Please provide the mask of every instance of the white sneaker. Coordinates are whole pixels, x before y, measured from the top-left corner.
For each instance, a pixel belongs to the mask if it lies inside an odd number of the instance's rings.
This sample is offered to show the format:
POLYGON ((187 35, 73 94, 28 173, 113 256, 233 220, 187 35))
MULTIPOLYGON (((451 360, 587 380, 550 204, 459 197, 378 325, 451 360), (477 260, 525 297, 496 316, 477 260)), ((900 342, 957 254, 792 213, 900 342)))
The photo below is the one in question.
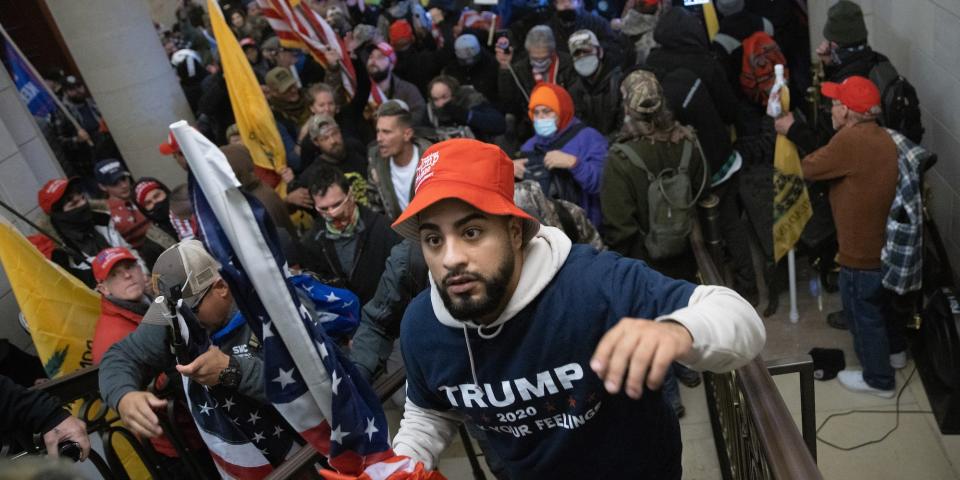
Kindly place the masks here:
POLYGON ((890 354, 890 364, 892 368, 897 369, 902 369, 906 367, 907 363, 907 355, 905 350, 894 354, 890 354))
POLYGON ((844 370, 838 373, 837 379, 842 386, 854 392, 871 394, 880 397, 889 399, 894 397, 896 393, 896 389, 886 390, 877 389, 868 385, 863 378, 862 370, 844 370))

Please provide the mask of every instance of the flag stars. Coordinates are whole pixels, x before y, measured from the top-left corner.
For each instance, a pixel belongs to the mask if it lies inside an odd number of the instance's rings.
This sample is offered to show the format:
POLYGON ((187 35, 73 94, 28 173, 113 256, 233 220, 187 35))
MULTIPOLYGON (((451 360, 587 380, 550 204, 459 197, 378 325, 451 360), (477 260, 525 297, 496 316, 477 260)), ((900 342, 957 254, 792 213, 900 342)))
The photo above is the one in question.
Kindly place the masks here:
MULTIPOLYGON (((272 381, 280 383, 281 390, 283 390, 287 385, 296 383, 293 377, 294 369, 285 370, 280 367, 278 377, 274 378, 272 381)), ((265 328, 265 332, 267 331, 265 328)))
POLYGON ((227 397, 223 406, 228 412, 230 411, 232 407, 237 404, 233 402, 232 397, 227 397))
POLYGON ((200 414, 208 415, 209 417, 211 411, 214 407, 209 406, 207 402, 206 402, 201 405, 198 406, 201 410, 200 414))
POLYGON ((321 357, 321 359, 325 359, 328 357, 329 353, 325 345, 322 341, 323 340, 317 340, 317 347, 320 353, 321 357))
POLYGON ((367 418, 367 426, 364 433, 368 435, 368 439, 372 442, 372 437, 374 433, 379 432, 379 429, 375 427, 374 418, 367 418))
POLYGON ((334 292, 332 290, 329 294, 324 297, 326 302, 328 303, 332 303, 337 301, 341 299, 340 298, 336 296, 334 292))
POLYGON ((338 376, 337 372, 335 369, 332 373, 332 390, 334 395, 338 394, 338 387, 341 382, 342 382, 342 378, 338 376))
POLYGON ((272 434, 274 436, 278 438, 280 438, 281 434, 285 431, 279 426, 275 426, 274 431, 272 434))
MULTIPOLYGON (((269 320, 263 322, 262 335, 262 340, 265 340, 264 341, 269 337, 270 337, 274 336, 271 330, 271 323, 269 320)), ((263 317, 259 317, 262 319, 263 321, 263 317)))
POLYGON ((343 439, 351 433, 349 432, 342 431, 339 425, 337 428, 331 431, 330 438, 331 442, 335 442, 341 445, 343 439))
POLYGON ((263 434, 263 432, 255 432, 255 433, 252 440, 255 442, 259 443, 261 441, 265 440, 266 438, 263 434))
POLYGON ((261 419, 262 418, 258 415, 258 411, 254 411, 256 412, 251 412, 247 422, 252 424, 255 425, 257 421, 261 419))

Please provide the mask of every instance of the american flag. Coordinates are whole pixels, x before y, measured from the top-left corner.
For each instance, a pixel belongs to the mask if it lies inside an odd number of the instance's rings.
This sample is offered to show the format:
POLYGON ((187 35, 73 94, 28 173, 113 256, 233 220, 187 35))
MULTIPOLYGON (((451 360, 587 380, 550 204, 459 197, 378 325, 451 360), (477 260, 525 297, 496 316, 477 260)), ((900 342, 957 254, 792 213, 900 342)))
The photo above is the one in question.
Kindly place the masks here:
MULTIPOLYGON (((223 478, 244 479, 263 478, 295 451, 294 446, 304 443, 271 405, 263 405, 230 389, 219 386, 205 387, 183 376, 183 385, 189 409, 200 434, 223 478)), ((191 310, 181 304, 178 309, 179 330, 186 347, 185 358, 177 358, 183 364, 193 361, 196 357, 207 351, 210 345, 209 337, 199 325, 191 310)))
POLYGON ((359 378, 353 366, 324 331, 322 318, 312 315, 299 300, 288 274, 287 266, 279 246, 275 227, 259 202, 240 191, 238 182, 221 151, 182 121, 170 126, 190 165, 192 198, 207 249, 222 265, 221 274, 230 286, 239 307, 263 343, 264 371, 267 398, 282 416, 304 440, 328 458, 328 463, 345 478, 380 479, 443 479, 437 472, 424 472, 422 464, 405 457, 397 457, 390 448, 387 422, 378 399, 370 386, 359 378))
POLYGON ((356 74, 345 44, 342 39, 319 14, 299 0, 257 0, 263 14, 271 28, 275 31, 283 46, 291 48, 300 48, 308 53, 328 71, 330 67, 323 52, 325 47, 333 48, 340 58, 342 82, 348 94, 352 98, 356 89, 356 74))

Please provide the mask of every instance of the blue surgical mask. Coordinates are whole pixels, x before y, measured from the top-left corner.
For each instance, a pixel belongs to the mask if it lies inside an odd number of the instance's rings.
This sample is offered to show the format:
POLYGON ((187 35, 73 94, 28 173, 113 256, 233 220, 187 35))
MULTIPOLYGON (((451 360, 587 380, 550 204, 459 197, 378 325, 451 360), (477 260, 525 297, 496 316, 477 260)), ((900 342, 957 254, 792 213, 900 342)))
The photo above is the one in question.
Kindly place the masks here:
POLYGON ((540 119, 535 119, 533 123, 534 123, 534 129, 537 135, 544 137, 548 137, 554 134, 557 130, 557 126, 556 119, 552 118, 542 118, 540 119))

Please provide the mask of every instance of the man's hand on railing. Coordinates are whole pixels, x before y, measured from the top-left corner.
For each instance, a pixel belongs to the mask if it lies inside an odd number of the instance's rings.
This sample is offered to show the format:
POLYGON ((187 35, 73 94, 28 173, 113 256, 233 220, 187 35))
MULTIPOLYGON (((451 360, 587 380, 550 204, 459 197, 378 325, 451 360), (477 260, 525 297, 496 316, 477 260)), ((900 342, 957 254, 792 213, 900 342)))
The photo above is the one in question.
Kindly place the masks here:
POLYGON ((668 321, 657 321, 629 318, 623 318, 603 336, 596 349, 591 362, 591 367, 604 382, 606 390, 611 394, 617 394, 623 385, 628 396, 636 400, 642 396, 644 382, 649 389, 658 389, 662 384, 668 369, 672 362, 683 357, 691 351, 693 340, 689 331, 679 323, 668 321))
POLYGON ((43 435, 43 439, 48 455, 53 458, 59 458, 59 444, 65 442, 76 442, 82 450, 78 461, 82 461, 86 459, 89 453, 90 447, 90 441, 87 432, 85 423, 81 420, 73 416, 69 416, 60 423, 43 435))
POLYGON ((150 392, 135 391, 128 393, 122 397, 118 405, 118 411, 124 424, 136 434, 149 438, 164 434, 154 409, 165 408, 168 402, 158 398, 150 392))

